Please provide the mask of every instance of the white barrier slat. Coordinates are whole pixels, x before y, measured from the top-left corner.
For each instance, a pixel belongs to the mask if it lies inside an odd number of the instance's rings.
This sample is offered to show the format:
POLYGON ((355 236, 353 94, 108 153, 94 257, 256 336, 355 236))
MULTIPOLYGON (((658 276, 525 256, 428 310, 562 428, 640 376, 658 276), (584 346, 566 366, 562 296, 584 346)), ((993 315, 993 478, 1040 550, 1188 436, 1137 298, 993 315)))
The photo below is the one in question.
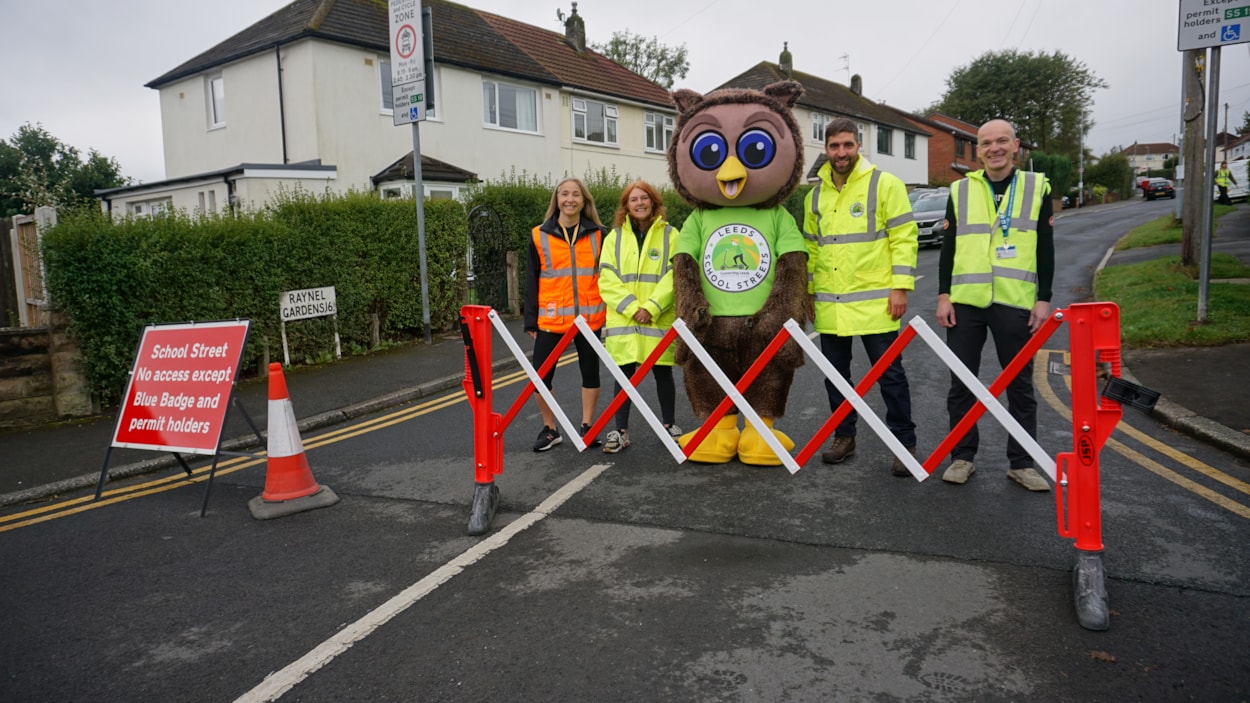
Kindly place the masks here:
POLYGON ((571 422, 556 402, 554 397, 514 339, 495 310, 490 309, 488 316, 499 335, 507 345, 534 386, 536 391, 542 396, 565 432, 573 441, 579 452, 584 452, 586 446, 580 435, 580 428, 574 429, 571 422))
POLYGON ((762 438, 792 475, 797 473, 800 468, 793 458, 736 388, 689 330, 685 322, 679 319, 674 322, 673 327, 687 344, 692 352, 704 365, 706 369, 726 394, 735 404, 740 412, 753 426, 762 438))
POLYGON ((664 427, 662 421, 657 418, 640 393, 612 358, 606 348, 590 328, 583 317, 579 316, 575 322, 582 334, 592 346, 610 372, 630 398, 669 452, 679 464, 685 462, 686 458, 680 446, 664 427))
POLYGON ((990 393, 988 389, 955 355, 949 348, 919 316, 913 318, 909 323, 950 369, 1002 425, 1008 432, 1030 455, 1038 466, 1051 478, 1052 482, 1056 481, 1056 463, 1026 430, 1013 418, 1005 407, 990 393))
POLYGON ((926 480, 929 475, 918 461, 893 434, 862 397, 856 393, 853 385, 836 370, 824 355, 806 335, 799 324, 791 319, 785 325, 790 334, 826 377, 852 405, 858 413, 898 459, 902 461, 918 482, 926 480))

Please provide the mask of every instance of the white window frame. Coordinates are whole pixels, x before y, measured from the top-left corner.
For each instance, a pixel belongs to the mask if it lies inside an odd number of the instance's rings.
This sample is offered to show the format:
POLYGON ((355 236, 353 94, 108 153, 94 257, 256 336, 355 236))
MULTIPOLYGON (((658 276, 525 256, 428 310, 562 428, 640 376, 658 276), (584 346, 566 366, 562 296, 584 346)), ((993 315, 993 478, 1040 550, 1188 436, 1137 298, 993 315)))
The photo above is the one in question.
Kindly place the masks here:
POLYGON ((905 133, 904 136, 904 158, 913 160, 916 159, 916 135, 905 133))
POLYGON ((482 82, 483 90, 483 124, 486 128, 533 134, 539 134, 541 122, 539 94, 537 89, 517 84, 487 78, 483 78, 482 82), (501 85, 519 93, 523 92, 533 96, 532 104, 534 129, 527 129, 522 127, 522 121, 518 113, 517 127, 511 127, 500 124, 498 111, 499 99, 499 89, 501 85), (492 96, 494 109, 492 111, 492 102, 486 98, 488 89, 492 96))
POLYGON ((876 141, 878 154, 889 155, 893 155, 893 128, 878 126, 876 141), (884 137, 886 147, 882 150, 882 141, 884 137))
POLYGON ((573 129, 573 141, 583 143, 611 146, 619 146, 619 110, 616 105, 581 97, 573 97, 571 102, 573 129), (590 128, 591 110, 596 105, 599 109, 603 123, 602 140, 591 138, 590 128))
POLYGON ((165 197, 147 200, 131 202, 127 204, 127 209, 128 213, 136 217, 154 217, 165 213, 173 209, 172 197, 165 197))
POLYGON ((825 128, 833 119, 833 117, 824 113, 814 112, 812 115, 812 140, 822 145, 825 143, 825 128))
POLYGON ((644 142, 645 150, 649 152, 666 152, 671 141, 675 124, 674 116, 661 113, 644 112, 644 142), (658 140, 659 146, 655 145, 658 140))
POLYGON ((224 78, 222 73, 216 73, 205 77, 205 89, 208 125, 208 129, 218 129, 226 126, 226 96, 224 88, 224 78))

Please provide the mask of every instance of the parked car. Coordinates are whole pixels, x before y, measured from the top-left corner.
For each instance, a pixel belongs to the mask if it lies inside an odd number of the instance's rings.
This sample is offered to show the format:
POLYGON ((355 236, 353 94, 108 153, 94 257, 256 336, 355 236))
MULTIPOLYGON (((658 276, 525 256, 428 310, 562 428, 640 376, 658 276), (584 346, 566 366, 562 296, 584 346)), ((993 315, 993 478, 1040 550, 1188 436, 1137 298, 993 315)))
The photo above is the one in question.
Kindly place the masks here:
POLYGON ((1165 197, 1175 199, 1175 189, 1172 181, 1165 178, 1150 178, 1143 188, 1144 194, 1146 200, 1152 200, 1165 197))
POLYGON ((931 192, 923 194, 912 204, 913 215, 919 230, 918 242, 921 247, 930 246, 940 246, 944 236, 946 208, 950 193, 943 188, 943 192, 931 192))
POLYGON ((943 187, 938 188, 917 188, 909 193, 909 199, 912 205, 914 206, 918 199, 926 195, 937 194, 949 195, 949 188, 943 187))

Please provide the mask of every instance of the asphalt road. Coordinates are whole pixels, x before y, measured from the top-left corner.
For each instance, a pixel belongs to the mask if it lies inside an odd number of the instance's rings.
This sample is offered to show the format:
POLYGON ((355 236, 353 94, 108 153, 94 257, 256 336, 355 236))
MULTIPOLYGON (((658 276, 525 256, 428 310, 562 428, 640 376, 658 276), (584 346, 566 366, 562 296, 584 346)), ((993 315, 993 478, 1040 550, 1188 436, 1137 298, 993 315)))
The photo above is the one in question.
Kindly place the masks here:
MULTIPOLYGON (((857 456, 837 468, 811 462, 794 476, 782 469, 676 464, 635 414, 634 445, 622 454, 576 453, 570 441, 542 455, 528 450, 539 423, 532 401, 506 433, 500 511, 485 538, 464 535, 473 478, 470 409, 458 392, 303 438, 316 478, 343 498, 336 506, 269 521, 252 520, 246 505, 264 484, 264 469, 249 460, 226 461, 217 477, 207 518, 198 517, 204 487, 171 474, 119 484, 103 504, 88 505, 79 495, 0 511, 1 701, 229 701, 692 700, 771 701, 879 700, 1224 701, 1250 697, 1250 671, 1244 662, 1250 613, 1250 467, 1129 412, 1101 455, 1102 515, 1112 629, 1093 633, 1077 625, 1072 599, 1073 545, 1057 535, 1055 493, 1029 493, 1005 478, 1004 431, 984 419, 977 475, 965 486, 890 477, 888 450, 862 425, 857 456)), ((1089 278, 1111 242, 1130 226, 1168 211, 1167 200, 1061 214, 1057 306, 1087 298, 1089 278)), ((1038 367, 1040 444, 1052 455, 1072 448, 1061 328, 1038 367)), ((923 455, 944 435, 947 371, 918 343, 905 354, 923 455)), ((802 443, 829 414, 817 369, 810 363, 800 371, 781 427, 802 443)), ((937 251, 924 250, 912 312, 932 320, 937 251)), ((557 372, 557 396, 565 408, 576 408, 575 368, 557 372)), ((496 409, 503 412, 522 386, 512 377, 497 378, 496 409)), ((689 408, 679 399, 678 424, 693 428, 689 408)))

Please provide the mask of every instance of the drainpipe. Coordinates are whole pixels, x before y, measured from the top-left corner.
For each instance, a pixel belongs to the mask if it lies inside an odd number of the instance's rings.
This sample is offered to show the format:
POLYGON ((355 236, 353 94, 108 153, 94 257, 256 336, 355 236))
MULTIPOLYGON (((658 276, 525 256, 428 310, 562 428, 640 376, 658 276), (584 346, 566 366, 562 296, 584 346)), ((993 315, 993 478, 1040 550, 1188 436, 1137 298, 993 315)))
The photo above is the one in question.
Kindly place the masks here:
POLYGON ((283 86, 283 81, 280 51, 281 45, 275 45, 275 57, 276 63, 280 127, 282 155, 282 163, 285 164, 289 163, 288 159, 285 120, 283 86))

